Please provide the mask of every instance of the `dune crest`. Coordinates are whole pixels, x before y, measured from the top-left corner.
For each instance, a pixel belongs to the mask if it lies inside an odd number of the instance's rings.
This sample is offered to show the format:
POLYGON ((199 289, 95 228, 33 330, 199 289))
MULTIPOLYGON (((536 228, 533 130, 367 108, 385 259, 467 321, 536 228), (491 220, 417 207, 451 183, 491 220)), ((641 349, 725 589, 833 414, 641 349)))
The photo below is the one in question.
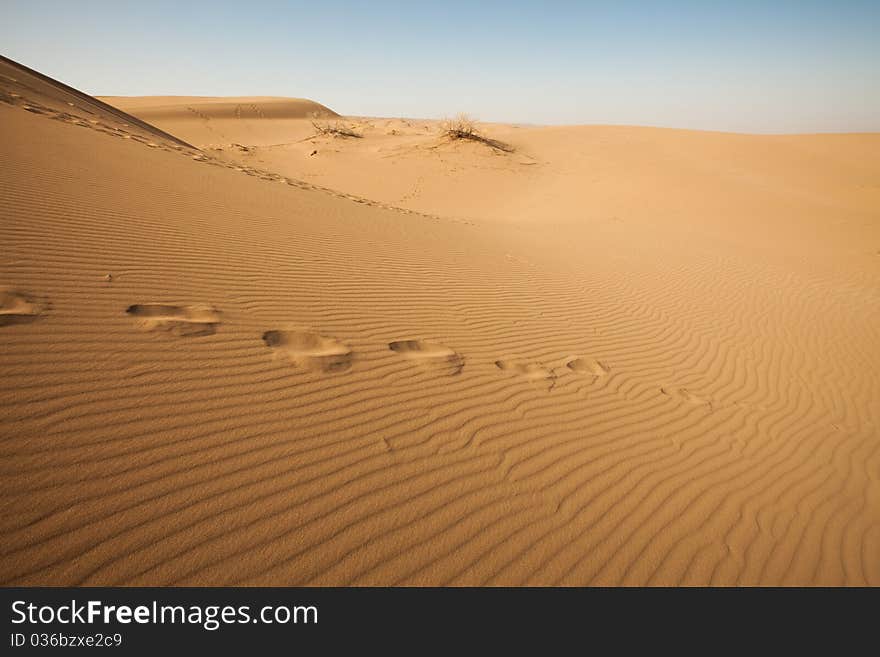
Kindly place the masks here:
POLYGON ((138 116, 148 121, 179 119, 185 119, 206 121, 230 119, 246 120, 261 119, 309 119, 339 117, 337 113, 318 103, 307 99, 275 97, 207 97, 155 96, 143 97, 121 96, 106 96, 99 99, 130 114, 138 116))

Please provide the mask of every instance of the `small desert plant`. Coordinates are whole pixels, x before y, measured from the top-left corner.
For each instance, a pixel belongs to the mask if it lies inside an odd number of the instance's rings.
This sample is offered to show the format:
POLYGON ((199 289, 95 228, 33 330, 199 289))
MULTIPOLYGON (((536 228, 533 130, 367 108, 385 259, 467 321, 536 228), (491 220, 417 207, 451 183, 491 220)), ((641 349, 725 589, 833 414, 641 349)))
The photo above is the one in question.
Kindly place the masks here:
POLYGON ((331 122, 327 121, 319 121, 313 120, 312 125, 315 130, 317 135, 346 137, 361 138, 364 136, 351 127, 346 126, 338 121, 331 122))
POLYGON ((445 135, 453 139, 473 139, 478 136, 477 125, 475 120, 467 114, 461 113, 452 118, 443 121, 441 127, 445 135))
POLYGON ((445 120, 441 124, 441 129, 444 136, 452 140, 469 140, 479 142, 501 151, 506 152, 511 152, 515 149, 508 144, 488 137, 482 134, 478 129, 476 121, 467 114, 459 114, 453 118, 445 120))

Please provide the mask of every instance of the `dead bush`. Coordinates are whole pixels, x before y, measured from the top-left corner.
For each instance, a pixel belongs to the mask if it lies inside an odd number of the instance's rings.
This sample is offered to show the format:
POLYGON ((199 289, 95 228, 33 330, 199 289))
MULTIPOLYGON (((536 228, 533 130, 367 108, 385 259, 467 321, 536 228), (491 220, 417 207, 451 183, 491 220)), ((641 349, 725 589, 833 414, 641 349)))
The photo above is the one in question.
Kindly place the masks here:
POLYGON ((317 135, 341 137, 363 138, 362 134, 356 131, 353 127, 347 126, 339 121, 317 121, 313 120, 312 125, 315 130, 317 135))
POLYGON ((467 140, 474 141, 485 144, 495 149, 505 152, 513 152, 514 148, 510 145, 482 134, 479 130, 476 121, 467 114, 460 114, 450 119, 443 121, 441 125, 442 134, 446 137, 452 140, 467 140))

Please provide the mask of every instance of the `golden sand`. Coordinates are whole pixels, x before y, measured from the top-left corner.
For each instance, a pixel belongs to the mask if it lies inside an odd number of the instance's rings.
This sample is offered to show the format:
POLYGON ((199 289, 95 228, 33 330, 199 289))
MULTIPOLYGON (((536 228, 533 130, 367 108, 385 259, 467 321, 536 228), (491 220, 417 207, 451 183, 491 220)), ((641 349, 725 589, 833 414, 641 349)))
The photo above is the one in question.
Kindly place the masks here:
POLYGON ((761 136, 629 127, 479 126, 514 151, 444 137, 436 121, 339 117, 319 104, 297 99, 104 98, 117 109, 2 60, 0 64, 0 468, 0 582, 6 585, 64 584, 215 585, 459 585, 880 584, 880 134, 761 136), (362 137, 317 135, 312 121, 339 121, 362 137))

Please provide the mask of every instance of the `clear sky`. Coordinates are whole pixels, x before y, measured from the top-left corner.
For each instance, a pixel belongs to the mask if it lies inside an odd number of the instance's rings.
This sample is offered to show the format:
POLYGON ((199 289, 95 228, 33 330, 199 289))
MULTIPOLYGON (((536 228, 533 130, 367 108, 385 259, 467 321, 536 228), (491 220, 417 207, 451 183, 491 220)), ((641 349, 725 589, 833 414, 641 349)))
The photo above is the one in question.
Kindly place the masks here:
POLYGON ((434 118, 465 111, 484 121, 536 123, 625 124, 757 132, 880 131, 880 0, 735 0, 564 2, 410 2, 333 0, 326 2, 111 0, 66 1, 0 0, 0 53, 87 92, 99 95, 274 95, 312 98, 343 114, 434 118))

